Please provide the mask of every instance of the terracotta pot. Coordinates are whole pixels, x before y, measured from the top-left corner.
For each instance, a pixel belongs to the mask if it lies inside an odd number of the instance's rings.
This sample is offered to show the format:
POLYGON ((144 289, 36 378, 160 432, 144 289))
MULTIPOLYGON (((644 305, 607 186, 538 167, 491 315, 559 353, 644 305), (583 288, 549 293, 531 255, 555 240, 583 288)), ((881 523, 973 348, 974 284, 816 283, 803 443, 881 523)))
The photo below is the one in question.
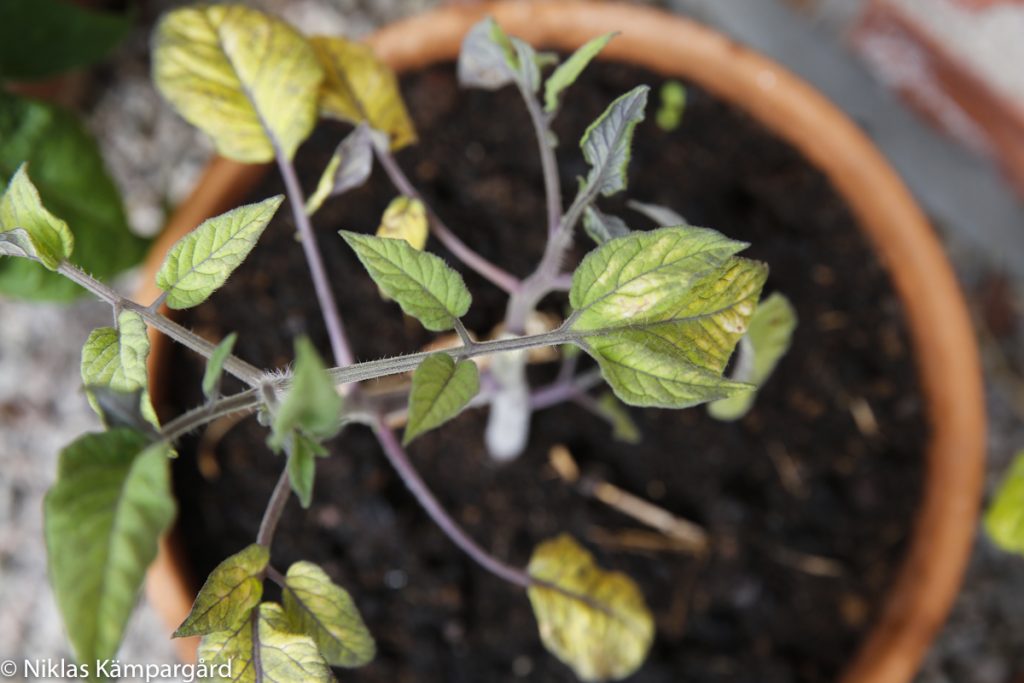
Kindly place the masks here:
MULTIPOLYGON (((848 204, 885 264, 892 266, 892 278, 906 312, 931 427, 923 498, 908 551, 875 627, 840 679, 844 683, 905 683, 913 677, 924 654, 945 619, 960 584, 977 523, 984 463, 985 421, 981 374, 970 320, 953 273, 930 226, 902 182, 862 131, 823 96, 780 66, 691 21, 641 7, 570 0, 566 2, 509 2, 444 8, 387 27, 368 39, 379 55, 397 70, 408 71, 455 58, 464 34, 479 19, 491 14, 510 32, 542 47, 570 51, 593 37, 613 30, 622 32, 601 55, 694 82, 745 111, 803 153, 809 161, 827 175, 848 204)), ((212 162, 194 195, 180 208, 147 264, 150 274, 156 271, 168 246, 202 219, 236 205, 265 169, 219 160, 212 162)), ((148 596, 175 627, 187 615, 193 595, 183 571, 183 559, 168 542, 149 576, 148 596)), ((160 341, 151 357, 155 395, 160 394, 160 341)), ((182 644, 182 657, 195 658, 194 642, 182 644)), ((151 289, 140 296, 145 302, 157 294, 151 289)))

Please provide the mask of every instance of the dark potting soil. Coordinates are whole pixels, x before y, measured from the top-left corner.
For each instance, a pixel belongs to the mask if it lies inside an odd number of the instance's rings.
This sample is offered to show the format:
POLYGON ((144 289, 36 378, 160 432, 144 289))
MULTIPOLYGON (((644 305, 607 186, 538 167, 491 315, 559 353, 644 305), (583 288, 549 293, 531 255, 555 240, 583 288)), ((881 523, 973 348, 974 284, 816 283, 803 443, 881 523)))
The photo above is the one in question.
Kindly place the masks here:
MULTIPOLYGON (((484 410, 473 410, 411 445, 411 459, 443 503, 470 534, 497 556, 524 566, 537 543, 565 531, 584 541, 605 567, 623 570, 638 581, 657 621, 657 638, 649 659, 632 681, 816 683, 834 680, 868 630, 902 555, 919 495, 927 431, 908 336, 890 281, 827 180, 791 149, 734 108, 691 86, 682 125, 668 133, 653 123, 661 77, 635 68, 601 65, 584 75, 556 123, 566 198, 587 170, 575 141, 611 99, 639 83, 652 84, 651 116, 636 131, 628 197, 673 207, 693 222, 752 243, 747 255, 771 264, 767 292, 780 290, 792 299, 801 318, 794 344, 748 417, 734 424, 715 422, 700 408, 684 411, 630 410, 644 436, 637 446, 614 441, 606 424, 571 404, 536 414, 527 453, 511 464, 493 464, 483 448, 484 410), (639 524, 566 486, 546 463, 554 444, 566 444, 584 469, 707 528, 714 546, 708 558, 628 547, 639 524)), ((275 539, 273 563, 282 570, 300 558, 317 562, 352 593, 379 645, 376 661, 361 670, 343 672, 342 680, 379 683, 430 682, 573 681, 572 673, 542 648, 526 595, 471 563, 428 519, 389 467, 366 428, 351 428, 331 445, 332 457, 318 462, 314 502, 306 512, 292 499, 275 539)), ((518 276, 530 272, 544 247, 543 188, 532 131, 516 92, 459 91, 450 64, 406 77, 402 83, 422 141, 397 157, 437 211, 470 246, 518 276)), ((197 578, 252 541, 283 462, 264 447, 265 433, 251 417, 226 432, 184 442, 175 469, 183 541, 197 578)), ((282 209, 247 262, 213 299, 185 316, 185 322, 212 340, 238 330, 237 353, 262 367, 280 367, 290 361, 294 336, 309 333, 326 357, 329 348, 289 212, 282 209)), ((384 300, 335 231, 373 231, 394 190, 377 170, 368 186, 326 204, 314 222, 357 357, 369 359, 417 350, 432 337, 384 300)), ((506 298, 495 288, 461 267, 475 300, 466 325, 483 333, 501 320, 506 298)), ((325 124, 300 151, 297 163, 309 191, 346 127, 325 124)), ((176 350, 172 410, 200 403, 201 359, 176 350)), ((638 229, 652 226, 617 198, 600 203, 638 229)), ((252 196, 253 201, 283 191, 275 173, 252 196)), ((434 240, 429 248, 459 266, 434 240)), ((565 300, 552 296, 549 307, 561 311, 565 300)), ((592 245, 580 236, 577 257, 592 245)))

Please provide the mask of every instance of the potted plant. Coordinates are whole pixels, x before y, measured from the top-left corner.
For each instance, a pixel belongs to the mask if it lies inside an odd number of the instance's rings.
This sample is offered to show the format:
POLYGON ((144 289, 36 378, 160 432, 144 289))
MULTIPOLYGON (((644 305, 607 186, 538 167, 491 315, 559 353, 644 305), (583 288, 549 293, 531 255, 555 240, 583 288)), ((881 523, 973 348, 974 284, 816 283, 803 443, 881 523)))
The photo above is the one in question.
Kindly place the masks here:
MULTIPOLYGON (((203 301, 237 268, 282 201, 279 197, 231 210, 261 171, 218 161, 165 238, 175 246, 155 255, 157 292, 147 307, 126 301, 66 264, 66 230, 39 206, 23 173, 5 196, 21 226, 5 224, 5 253, 36 258, 115 304, 119 325, 91 337, 82 363, 87 385, 113 432, 84 438, 65 451, 59 483, 49 498, 48 538, 58 596, 81 656, 116 648, 117 629, 96 620, 97 602, 117 620, 133 590, 128 580, 113 598, 101 592, 82 599, 82 556, 91 546, 80 530, 83 479, 97 496, 134 479, 125 507, 139 510, 121 530, 146 553, 170 516, 165 459, 177 437, 221 416, 258 410, 271 431, 270 445, 288 458, 254 543, 215 568, 187 618, 178 603, 179 635, 204 635, 205 662, 223 664, 234 655, 254 666, 300 667, 304 678, 327 676, 326 665, 355 665, 371 656, 373 644, 349 596, 315 565, 298 561, 284 574, 269 563, 270 540, 292 487, 308 505, 319 442, 337 433, 339 414, 370 425, 403 482, 456 545, 496 576, 529 591, 545 645, 584 679, 620 678, 644 663, 654 628, 638 587, 620 573, 605 573, 577 542, 564 538, 539 545, 527 571, 515 569, 469 537, 423 484, 389 424, 391 392, 359 388, 342 397, 333 388, 414 369, 407 408, 406 441, 449 419, 475 396, 483 378, 492 416, 485 432, 491 454, 509 457, 521 448, 530 408, 567 396, 588 403, 574 354, 565 354, 558 377, 539 393, 524 383, 528 348, 576 344, 595 359, 618 397, 634 404, 678 407, 747 392, 763 341, 747 334, 766 273, 762 265, 735 255, 742 245, 691 225, 660 207, 642 207, 666 228, 636 233, 596 209, 596 197, 623 189, 630 145, 648 91, 639 86, 618 97, 583 134, 584 180, 567 212, 562 206, 549 125, 566 89, 597 52, 685 79, 735 102, 828 174, 890 269, 906 312, 932 428, 925 491, 907 558, 870 637, 844 675, 851 681, 908 681, 955 592, 974 525, 984 424, 974 346, 954 281, 928 228, 898 180, 850 122, 784 71, 693 25, 655 12, 611 5, 509 3, 477 8, 448 9, 384 30, 370 42, 396 70, 420 68, 459 54, 462 82, 485 87, 513 85, 522 93, 537 133, 547 195, 548 237, 539 269, 521 280, 478 257, 433 214, 428 223, 447 249, 512 297, 503 329, 489 342, 462 323, 470 295, 458 274, 422 248, 428 209, 391 154, 409 132, 396 102, 366 97, 367 69, 378 82, 373 94, 394 92, 372 58, 351 44, 324 40, 312 51, 287 27, 247 10, 229 6, 176 12, 158 29, 156 81, 183 114, 212 134, 221 151, 248 162, 277 158, 339 367, 327 375, 311 344, 298 344, 294 372, 270 376, 231 354, 234 336, 215 346, 155 311, 161 303, 184 309, 203 301), (404 195, 385 214, 380 237, 343 233, 380 290, 361 291, 365 302, 387 297, 431 331, 456 330, 455 347, 354 364, 308 217, 322 199, 363 179, 374 156, 404 195), (148 350, 147 324, 208 357, 203 406, 161 426, 156 443, 146 421, 153 418, 139 364, 148 350), (312 126, 316 106, 362 124, 341 144, 310 203, 303 201, 291 157, 312 126), (555 329, 527 333, 542 295, 569 287, 571 312, 555 329), (573 229, 582 217, 598 245, 569 278, 560 269, 573 229), (534 99, 548 57, 528 45, 578 51, 546 79, 545 100, 534 99), (223 369, 251 388, 222 398, 217 387, 223 369), (260 603, 264 577, 281 584, 283 605, 260 603), (742 337, 747 344, 727 377, 725 364, 742 337), (500 352, 483 374, 469 359, 500 352), (269 46, 269 60, 254 59, 254 44, 269 46), (98 472, 94 460, 105 452, 112 462, 98 472), (307 96, 322 81, 321 97, 307 96)), ((171 603, 190 590, 180 573, 149 593, 171 603)), ((875 416, 852 402, 853 418, 866 430, 875 416)), ((164 552, 153 574, 165 574, 179 562, 164 552)), ((622 410, 610 403, 596 412, 621 419, 622 410)), ((137 561, 121 568, 130 579, 142 576, 137 561)), ((168 367, 154 362, 154 379, 168 367)))

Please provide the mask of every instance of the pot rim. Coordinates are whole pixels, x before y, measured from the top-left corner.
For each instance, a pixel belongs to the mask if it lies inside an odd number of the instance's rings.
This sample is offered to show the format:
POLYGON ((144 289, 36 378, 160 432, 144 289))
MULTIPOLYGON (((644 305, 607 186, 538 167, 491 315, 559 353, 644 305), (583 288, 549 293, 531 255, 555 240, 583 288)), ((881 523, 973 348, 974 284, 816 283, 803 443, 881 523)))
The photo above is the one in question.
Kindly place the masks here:
MULTIPOLYGON (((975 533, 983 488, 986 424, 981 368, 969 314, 954 274, 933 231, 904 184, 866 135, 846 115, 809 85, 778 64, 693 21, 650 8, 584 0, 503 0, 493 3, 439 8, 385 27, 367 39, 379 56, 399 72, 455 59, 465 31, 485 16, 492 15, 507 31, 543 48, 571 51, 593 37, 612 31, 621 32, 600 55, 603 60, 622 61, 696 83, 745 111, 798 150, 830 180, 851 209, 889 273, 905 310, 931 429, 923 494, 907 552, 875 624, 841 677, 840 683, 907 683, 914 676, 925 653, 944 622, 961 583, 975 533)), ((204 219, 235 206, 266 169, 216 158, 207 168, 193 195, 177 210, 145 263, 145 283, 138 297, 146 302, 159 295, 152 278, 172 243, 204 219)), ((147 596, 172 628, 185 618, 193 600, 183 560, 173 541, 165 539, 147 580, 147 596)), ((154 398, 162 384, 160 357, 167 340, 150 330, 154 346, 149 361, 154 398)), ((179 641, 179 653, 187 662, 195 659, 195 638, 179 641)))

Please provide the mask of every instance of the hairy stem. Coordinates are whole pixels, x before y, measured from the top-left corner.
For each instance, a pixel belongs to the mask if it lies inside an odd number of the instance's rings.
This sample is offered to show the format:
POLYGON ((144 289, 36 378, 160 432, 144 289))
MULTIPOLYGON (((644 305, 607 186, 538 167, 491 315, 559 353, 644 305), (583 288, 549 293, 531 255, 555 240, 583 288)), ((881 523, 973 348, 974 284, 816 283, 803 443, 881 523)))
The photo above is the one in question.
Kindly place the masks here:
POLYGON ((432 519, 453 542, 475 562, 498 577, 523 588, 529 588, 533 583, 531 577, 522 570, 507 564, 491 555, 468 536, 448 514, 414 469, 405 452, 392 430, 384 424, 383 419, 378 419, 374 430, 386 456, 409 490, 432 519))
POLYGON ((440 240, 445 247, 467 266, 492 283, 508 293, 517 292, 521 285, 519 279, 489 261, 469 247, 453 233, 434 211, 426 203, 419 192, 413 185, 390 152, 374 145, 375 153, 381 165, 399 192, 423 202, 429 218, 431 232, 440 240))
MULTIPOLYGON (((156 311, 124 297, 107 285, 97 280, 66 260, 60 264, 57 272, 89 291, 98 298, 108 303, 116 310, 130 310, 140 315, 148 325, 158 330, 173 340, 209 359, 217 346, 156 311)), ((265 373, 258 368, 233 355, 229 355, 224 362, 224 370, 251 386, 256 386, 262 381, 265 373)))
POLYGON ((271 544, 279 521, 282 515, 291 492, 290 481, 286 466, 282 471, 274 489, 260 524, 256 543, 269 548, 271 544))
POLYGON ((275 146, 277 160, 282 176, 293 215, 310 272, 323 318, 326 325, 335 362, 341 366, 351 365, 354 360, 344 329, 342 319, 329 282, 313 229, 308 216, 305 211, 305 199, 292 164, 275 146))
POLYGON ((560 181, 554 147, 551 142, 550 118, 542 109, 538 100, 517 80, 518 85, 528 112, 536 135, 544 180, 547 211, 547 219, 549 236, 554 234, 559 228, 562 210, 562 203, 560 181))

